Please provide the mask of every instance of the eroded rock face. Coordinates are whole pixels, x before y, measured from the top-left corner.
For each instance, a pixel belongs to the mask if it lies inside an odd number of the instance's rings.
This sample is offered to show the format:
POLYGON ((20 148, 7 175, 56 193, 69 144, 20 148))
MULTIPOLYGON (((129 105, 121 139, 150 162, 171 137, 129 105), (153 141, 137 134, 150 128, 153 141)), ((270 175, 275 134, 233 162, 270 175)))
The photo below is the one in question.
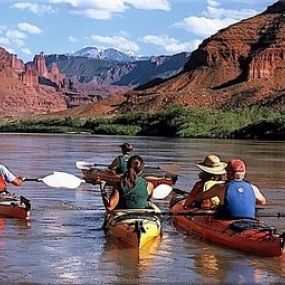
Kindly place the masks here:
POLYGON ((264 12, 254 17, 242 21, 220 31, 203 42, 192 54, 182 73, 154 87, 135 93, 130 93, 127 108, 148 109, 160 109, 171 103, 180 103, 186 106, 220 108, 230 106, 241 107, 254 105, 283 106, 284 99, 281 93, 285 88, 285 1, 277 1, 264 12))
MULTIPOLYGON (((33 66, 25 66, 22 60, 17 59, 15 55, 10 54, 4 49, 0 47, 0 115, 18 116, 32 114, 50 113, 65 110, 67 109, 66 101, 63 95, 54 88, 46 86, 41 86, 38 82, 39 75, 37 69, 33 66)), ((38 66, 43 73, 45 70, 41 62, 38 66)), ((47 76, 54 73, 51 73, 46 72, 47 76)))

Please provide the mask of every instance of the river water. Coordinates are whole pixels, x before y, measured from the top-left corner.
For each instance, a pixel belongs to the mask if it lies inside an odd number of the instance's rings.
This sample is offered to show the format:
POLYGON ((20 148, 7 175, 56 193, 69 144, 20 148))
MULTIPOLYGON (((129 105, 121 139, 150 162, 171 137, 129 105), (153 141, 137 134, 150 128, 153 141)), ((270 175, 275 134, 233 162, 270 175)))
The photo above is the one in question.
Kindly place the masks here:
MULTIPOLYGON (((40 182, 25 182, 21 188, 10 186, 9 190, 30 199, 32 203, 32 216, 29 222, 13 219, 0 219, 0 284, 188 284, 285 284, 285 258, 262 258, 223 248, 186 235, 175 228, 169 216, 163 218, 163 236, 145 250, 139 253, 133 249, 123 247, 117 242, 106 236, 101 228, 104 215, 104 209, 97 186, 83 183, 78 190, 52 189, 40 182)), ((216 140, 202 139, 176 139, 162 138, 79 135, 51 135, 1 134, 1 161, 17 174, 30 178, 36 178, 44 176, 55 170, 68 172, 80 177, 81 173, 75 166, 75 160, 85 160, 100 163, 109 163, 120 151, 118 145, 125 141, 133 143, 135 147, 134 153, 140 154, 148 165, 159 166, 171 163, 175 163, 181 166, 176 187, 188 191, 196 179, 198 171, 193 162, 202 160, 207 153, 212 152, 219 154, 225 160, 237 157, 246 160, 248 168, 247 177, 260 187, 269 201, 265 210, 261 210, 263 215, 273 216, 284 209, 285 183, 285 142, 216 140)), ((265 222, 275 225, 280 233, 285 231, 284 218, 264 217, 265 222)), ((167 210, 169 201, 158 201, 162 210, 167 210)))

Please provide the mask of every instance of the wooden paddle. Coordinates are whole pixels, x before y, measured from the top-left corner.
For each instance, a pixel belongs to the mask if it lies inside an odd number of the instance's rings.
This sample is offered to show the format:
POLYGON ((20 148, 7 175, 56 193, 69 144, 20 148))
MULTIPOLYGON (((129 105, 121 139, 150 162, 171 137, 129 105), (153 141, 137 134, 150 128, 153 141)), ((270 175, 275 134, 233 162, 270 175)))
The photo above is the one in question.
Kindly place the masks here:
MULTIPOLYGON (((31 181, 42 182, 46 185, 50 187, 57 188, 76 189, 79 188, 82 183, 87 183, 85 180, 78 177, 70 173, 62 172, 58 171, 54 171, 54 172, 41 178, 27 178, 23 181, 31 181)), ((165 199, 171 192, 173 188, 169 185, 165 184, 160 184, 154 189, 153 194, 153 199, 165 199)))

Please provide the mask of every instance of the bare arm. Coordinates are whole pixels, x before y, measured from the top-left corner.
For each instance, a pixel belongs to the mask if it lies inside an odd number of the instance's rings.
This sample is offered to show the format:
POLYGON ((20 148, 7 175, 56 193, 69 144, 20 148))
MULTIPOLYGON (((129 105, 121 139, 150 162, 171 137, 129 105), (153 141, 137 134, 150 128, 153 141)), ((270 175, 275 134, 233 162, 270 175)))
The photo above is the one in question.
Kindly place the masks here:
POLYGON ((113 211, 116 207, 119 201, 119 191, 115 188, 113 188, 111 193, 110 196, 109 201, 107 206, 107 210, 109 211, 113 211))
POLYGON ((252 185, 253 190, 256 197, 256 204, 265 205, 267 201, 266 200, 265 196, 263 195, 258 187, 254 185, 252 185))
POLYGON ((19 176, 15 178, 11 183, 16 186, 21 186, 22 185, 24 180, 25 180, 25 178, 21 176, 19 176))
POLYGON ((203 191, 203 182, 201 181, 197 181, 199 182, 196 182, 188 196, 186 200, 185 199, 184 207, 188 208, 191 207, 197 196, 197 195, 203 191))
POLYGON ((116 170, 119 166, 119 159, 117 158, 116 157, 108 167, 109 170, 116 170))
POLYGON ((210 189, 204 192, 202 192, 196 195, 195 201, 200 202, 203 200, 212 198, 213 197, 218 196, 221 202, 221 204, 223 204, 224 198, 224 184, 218 185, 220 184, 217 184, 210 189))
POLYGON ((151 196, 152 196, 153 191, 155 187, 153 183, 149 181, 147 183, 147 191, 150 197, 151 196))

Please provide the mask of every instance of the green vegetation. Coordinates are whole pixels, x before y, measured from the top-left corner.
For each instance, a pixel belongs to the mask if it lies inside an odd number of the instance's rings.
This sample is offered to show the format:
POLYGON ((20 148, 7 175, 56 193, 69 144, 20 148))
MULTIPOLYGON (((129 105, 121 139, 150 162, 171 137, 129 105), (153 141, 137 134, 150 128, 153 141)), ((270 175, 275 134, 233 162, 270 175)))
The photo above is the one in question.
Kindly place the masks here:
POLYGON ((188 109, 178 105, 174 105, 158 113, 132 112, 122 115, 112 117, 98 118, 94 118, 50 117, 50 116, 18 120, 12 119, 2 119, 0 122, 0 132, 17 132, 50 133, 87 132, 94 134, 117 135, 149 135, 190 138, 245 138, 268 139, 285 139, 285 111, 271 108, 259 107, 236 109, 219 110, 203 109, 188 109))

